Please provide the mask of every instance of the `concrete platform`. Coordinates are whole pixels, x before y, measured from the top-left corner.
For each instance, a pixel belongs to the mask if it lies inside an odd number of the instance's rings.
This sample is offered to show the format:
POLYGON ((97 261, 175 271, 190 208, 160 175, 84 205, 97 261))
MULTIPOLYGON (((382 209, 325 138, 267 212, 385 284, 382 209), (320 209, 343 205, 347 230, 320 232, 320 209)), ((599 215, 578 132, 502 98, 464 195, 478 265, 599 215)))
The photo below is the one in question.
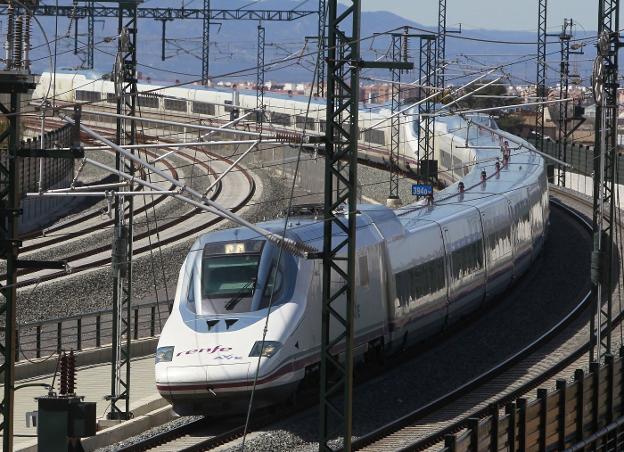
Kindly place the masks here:
MULTIPOLYGON (((160 398, 155 388, 154 367, 154 357, 133 359, 131 369, 131 410, 136 411, 135 416, 143 415, 146 411, 166 406, 166 402, 160 398)), ((92 401, 97 403, 97 413, 98 419, 105 419, 110 407, 104 397, 110 393, 110 381, 111 365, 107 364, 84 367, 78 370, 77 381, 77 394, 85 396, 85 401, 92 401)), ((25 413, 36 410, 38 406, 35 397, 47 394, 43 387, 28 387, 16 391, 15 396, 16 406, 14 414, 15 436, 15 450, 37 450, 31 446, 36 446, 36 428, 26 428, 25 413)), ((53 376, 48 376, 18 381, 16 384, 31 383, 51 383, 53 376)), ((58 388, 58 377, 55 386, 58 388)))

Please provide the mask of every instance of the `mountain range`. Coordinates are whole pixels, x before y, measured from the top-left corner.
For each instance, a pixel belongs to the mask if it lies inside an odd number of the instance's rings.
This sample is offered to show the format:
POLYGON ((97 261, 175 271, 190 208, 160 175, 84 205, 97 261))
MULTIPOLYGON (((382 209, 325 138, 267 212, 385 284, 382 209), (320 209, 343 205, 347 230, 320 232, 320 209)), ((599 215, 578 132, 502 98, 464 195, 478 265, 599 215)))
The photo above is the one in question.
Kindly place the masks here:
MULTIPOLYGON (((521 31, 478 29, 463 29, 461 34, 451 33, 447 35, 447 60, 452 61, 447 70, 447 80, 451 83, 458 83, 490 66, 507 65, 504 69, 511 83, 519 86, 535 81, 536 33, 521 31)), ((201 73, 201 49, 202 21, 193 19, 168 22, 166 30, 165 61, 161 61, 162 22, 144 19, 139 21, 138 52, 139 70, 144 77, 165 81, 198 79, 201 73)), ((316 43, 312 40, 305 44, 305 37, 317 36, 317 14, 290 22, 264 22, 266 33, 265 61, 275 63, 267 68, 265 80, 300 82, 311 82, 315 58, 316 43), (306 55, 299 59, 296 55, 306 55)), ((255 80, 257 48, 257 22, 229 20, 211 25, 210 48, 210 74, 218 80, 255 80)), ((362 13, 362 58, 388 60, 389 37, 374 35, 410 26, 410 33, 426 33, 432 31, 432 27, 413 22, 386 11, 362 13)), ((60 70, 73 70, 81 65, 84 54, 74 55, 74 25, 66 18, 39 17, 39 21, 46 32, 52 55, 56 54, 56 67, 60 70), (55 34, 66 38, 54 40, 55 34)), ((95 19, 95 70, 99 72, 111 72, 116 49, 117 22, 112 19, 95 19)), ((317 1, 266 0, 252 3, 235 0, 221 1, 213 0, 212 8, 236 9, 240 7, 283 10, 296 7, 300 10, 314 10, 317 1)), ((33 31, 33 71, 39 72, 55 67, 41 32, 35 27, 33 31)), ((547 50, 549 67, 548 73, 549 85, 558 82, 560 46, 558 37, 549 37, 547 50)), ((579 73, 587 84, 595 49, 587 44, 584 55, 573 57, 571 68, 572 72, 579 73)), ((411 38, 409 46, 410 55, 418 68, 419 54, 419 38, 411 38)), ((86 21, 80 20, 78 24, 79 47, 86 43, 86 21)), ((141 7, 172 7, 172 1, 152 0, 141 7)), ((365 75, 386 79, 390 76, 388 71, 376 70, 365 75)), ((574 39, 586 39, 589 43, 594 35, 591 31, 576 35, 574 39)), ((187 2, 186 7, 200 7, 200 1, 187 2)), ((413 80, 416 76, 408 73, 407 78, 413 80)))

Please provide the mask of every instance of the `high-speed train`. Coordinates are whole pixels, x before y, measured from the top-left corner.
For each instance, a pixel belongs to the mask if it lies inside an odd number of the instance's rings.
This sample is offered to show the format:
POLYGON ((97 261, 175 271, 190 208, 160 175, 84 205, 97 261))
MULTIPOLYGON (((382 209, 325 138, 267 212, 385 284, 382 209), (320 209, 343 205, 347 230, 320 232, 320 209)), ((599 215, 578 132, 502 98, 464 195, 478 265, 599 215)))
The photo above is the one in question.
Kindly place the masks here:
MULTIPOLYGON (((355 340, 357 361, 395 351, 442 330, 507 289, 535 261, 547 235, 549 212, 546 172, 543 159, 525 142, 509 157, 491 148, 499 144, 500 136, 492 131, 493 120, 481 116, 470 126, 463 118, 452 116, 439 120, 437 143, 441 170, 453 172, 461 180, 435 195, 433 200, 393 210, 381 205, 362 204, 357 206, 355 340), (461 144, 461 149, 452 156, 453 143, 461 144), (487 122, 488 129, 478 127, 479 122, 487 122)), ((162 332, 157 349, 155 369, 158 392, 181 414, 213 414, 246 410, 253 390, 255 408, 276 403, 292 395, 307 378, 316 374, 320 359, 322 287, 322 261, 291 256, 250 230, 238 228, 204 234, 193 245, 181 269, 173 309, 162 332)), ((261 224, 278 235, 285 229, 288 238, 322 249, 323 223, 313 212, 261 224)), ((337 239, 341 232, 336 227, 333 232, 337 239)))
MULTIPOLYGON (((393 210, 381 205, 361 204, 357 206, 355 344, 357 361, 394 352, 440 331, 506 290, 536 259, 547 235, 549 214, 546 164, 529 143, 499 130, 494 119, 484 115, 448 116, 435 120, 435 160, 449 186, 429 199, 393 210)), ((252 390, 256 409, 290 397, 307 378, 314 378, 320 362, 322 286, 322 261, 290 255, 248 229, 236 228, 205 234, 193 244, 180 271, 173 309, 159 338, 155 367, 157 390, 181 414, 215 414, 246 411, 252 390)), ((222 90, 175 87, 137 97, 142 116, 228 121, 232 108, 239 108, 241 115, 256 108, 256 95, 222 90)), ((88 74, 57 74, 56 81, 57 100, 91 103, 82 115, 86 121, 113 122, 113 118, 97 114, 98 110, 112 109, 116 101, 113 84, 88 74)), ((306 119, 307 99, 269 94, 265 95, 266 114, 270 127, 323 133, 326 108, 322 100, 313 101, 306 119)), ((388 162, 389 127, 368 128, 390 115, 387 108, 361 106, 359 158, 380 163, 388 162)), ((300 242, 322 250, 323 226, 313 209, 303 210, 289 218, 263 223, 261 227, 300 242)), ((417 166, 419 119, 411 110, 402 125, 403 143, 399 164, 407 171, 417 166)), ((49 83, 49 75, 44 73, 33 103, 49 83)), ((157 85, 139 85, 139 91, 153 90, 157 85)))
MULTIPOLYGON (((138 83, 137 108, 143 118, 170 119, 174 121, 188 123, 195 122, 221 124, 228 122, 234 113, 243 116, 256 110, 257 102, 255 91, 218 88, 205 88, 200 86, 182 87, 167 87, 157 84, 138 83)), ((114 83, 103 79, 101 75, 93 72, 57 73, 55 77, 44 71, 33 95, 32 103, 36 105, 53 93, 57 102, 76 103, 86 103, 82 116, 82 121, 114 127, 117 118, 96 112, 115 112, 117 99, 114 83), (55 89, 50 88, 54 82, 55 89)), ((280 131, 284 130, 301 133, 304 129, 307 134, 322 134, 325 130, 325 99, 314 98, 308 104, 308 97, 267 92, 264 98, 264 115, 267 123, 265 130, 270 134, 272 130, 280 131)), ((385 165, 388 161, 391 128, 388 121, 378 127, 371 127, 388 117, 389 110, 379 105, 362 105, 359 116, 361 132, 358 155, 360 160, 385 165)), ((157 129, 152 125, 149 132, 165 139, 169 136, 177 140, 197 141, 197 130, 179 125, 163 126, 157 129)), ((414 133, 407 130, 409 136, 404 140, 400 150, 399 165, 404 170, 416 169, 418 160, 413 149, 405 145, 414 133)), ((242 128, 256 122, 256 115, 252 113, 239 123, 242 128)), ((401 116, 405 120, 411 120, 411 116, 401 116)))

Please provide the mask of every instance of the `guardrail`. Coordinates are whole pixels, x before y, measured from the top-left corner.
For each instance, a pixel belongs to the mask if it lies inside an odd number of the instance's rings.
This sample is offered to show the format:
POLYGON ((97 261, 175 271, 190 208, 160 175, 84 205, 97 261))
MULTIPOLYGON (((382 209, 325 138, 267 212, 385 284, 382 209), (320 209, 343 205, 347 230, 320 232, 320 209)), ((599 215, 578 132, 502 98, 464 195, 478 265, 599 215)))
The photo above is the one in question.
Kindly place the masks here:
MULTIPOLYGON (((88 348, 98 348, 112 343, 112 332, 113 316, 112 309, 108 309, 74 316, 18 325, 16 352, 16 361, 39 358, 55 355, 64 350, 73 350, 78 351, 88 348)), ((173 305, 171 301, 165 301, 137 305, 132 308, 132 318, 131 333, 133 339, 158 336, 173 305)))
POLYGON ((620 357, 608 356, 604 365, 591 362, 588 374, 577 368, 572 384, 563 379, 557 380, 557 390, 549 392, 545 389, 537 389, 537 398, 532 401, 522 398, 506 405, 504 414, 500 416, 499 407, 494 406, 490 415, 482 419, 474 418, 470 420, 468 428, 464 432, 445 436, 445 452, 492 450, 562 450, 566 449, 581 450, 586 446, 593 450, 617 450, 610 447, 615 442, 621 443, 624 429, 624 347, 620 352, 620 357))

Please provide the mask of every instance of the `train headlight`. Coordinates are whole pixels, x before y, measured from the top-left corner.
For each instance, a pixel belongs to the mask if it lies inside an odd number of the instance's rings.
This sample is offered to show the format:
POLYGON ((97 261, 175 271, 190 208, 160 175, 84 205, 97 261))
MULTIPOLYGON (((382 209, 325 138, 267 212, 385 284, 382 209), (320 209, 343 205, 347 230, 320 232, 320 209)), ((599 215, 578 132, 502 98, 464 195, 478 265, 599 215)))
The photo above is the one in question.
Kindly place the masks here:
POLYGON ((160 362, 171 362, 173 357, 174 350, 174 346, 167 346, 163 347, 159 347, 156 352, 155 359, 156 364, 160 362))
POLYGON ((257 341, 252 348, 250 352, 249 357, 256 357, 260 356, 269 358, 275 354, 282 346, 281 342, 273 341, 257 341))

